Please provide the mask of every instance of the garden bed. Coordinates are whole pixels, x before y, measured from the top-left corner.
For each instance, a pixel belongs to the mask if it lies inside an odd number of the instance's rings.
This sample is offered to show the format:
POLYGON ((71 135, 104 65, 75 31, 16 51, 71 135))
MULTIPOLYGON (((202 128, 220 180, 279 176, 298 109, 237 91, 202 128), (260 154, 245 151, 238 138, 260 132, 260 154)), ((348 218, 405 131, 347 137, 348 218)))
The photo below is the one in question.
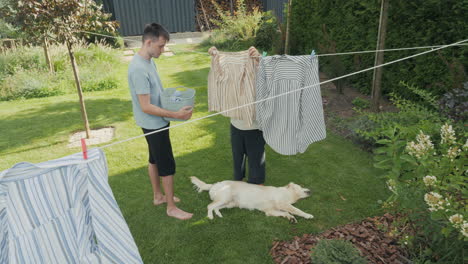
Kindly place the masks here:
POLYGON ((270 253, 276 263, 286 264, 305 263, 312 263, 310 255, 315 245, 322 239, 340 239, 349 241, 358 248, 361 253, 369 262, 374 264, 395 263, 411 263, 406 257, 407 255, 403 248, 398 246, 398 238, 392 236, 383 230, 389 230, 396 217, 386 213, 384 216, 367 218, 360 222, 345 225, 330 229, 320 234, 305 234, 301 237, 296 236, 293 240, 287 241, 275 241, 270 251, 270 253))

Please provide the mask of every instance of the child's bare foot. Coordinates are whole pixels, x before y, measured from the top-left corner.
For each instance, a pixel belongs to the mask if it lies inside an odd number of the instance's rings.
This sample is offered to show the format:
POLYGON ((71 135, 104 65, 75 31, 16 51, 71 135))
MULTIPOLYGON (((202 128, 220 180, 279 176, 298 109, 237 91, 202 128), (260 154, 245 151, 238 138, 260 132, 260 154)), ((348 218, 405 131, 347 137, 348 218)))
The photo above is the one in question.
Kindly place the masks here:
MULTIPOLYGON (((161 204, 166 203, 166 199, 164 194, 162 197, 154 198, 153 203, 156 206, 161 204)), ((174 196, 173 198, 175 203, 180 202, 180 199, 178 197, 174 196)))
POLYGON ((167 209, 167 215, 171 217, 173 217, 182 220, 186 220, 190 219, 193 215, 192 213, 189 213, 182 210, 176 207, 169 209, 167 209))

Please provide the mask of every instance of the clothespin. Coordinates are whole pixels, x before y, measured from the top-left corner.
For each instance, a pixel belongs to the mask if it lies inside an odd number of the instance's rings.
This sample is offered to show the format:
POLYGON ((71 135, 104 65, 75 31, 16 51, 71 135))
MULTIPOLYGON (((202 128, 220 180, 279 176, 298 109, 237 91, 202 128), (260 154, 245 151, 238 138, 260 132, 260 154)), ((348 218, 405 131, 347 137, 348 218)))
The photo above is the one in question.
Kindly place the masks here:
POLYGON ((310 58, 313 63, 313 59, 315 56, 316 55, 315 50, 312 50, 310 57, 311 56, 310 58))
POLYGON ((262 56, 262 57, 266 57, 267 56, 267 52, 265 51, 263 51, 262 56))
POLYGON ((85 138, 82 138, 81 141, 81 145, 82 149, 83 157, 86 161, 87 157, 87 148, 85 138))

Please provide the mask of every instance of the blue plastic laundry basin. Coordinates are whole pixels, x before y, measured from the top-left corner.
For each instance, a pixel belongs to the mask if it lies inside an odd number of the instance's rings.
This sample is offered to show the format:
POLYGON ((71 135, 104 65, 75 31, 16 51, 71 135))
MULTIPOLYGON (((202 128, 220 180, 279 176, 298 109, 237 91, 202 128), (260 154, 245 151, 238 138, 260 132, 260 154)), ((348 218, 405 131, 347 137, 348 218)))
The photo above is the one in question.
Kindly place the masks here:
MULTIPOLYGON (((161 98, 162 109, 163 108, 170 111, 175 111, 173 112, 179 111, 182 107, 187 106, 194 106, 195 96, 195 90, 193 89, 182 86, 171 88, 165 88, 162 93, 160 98, 161 98)), ((165 120, 170 121, 184 121, 186 120, 172 118, 164 117, 165 120)))

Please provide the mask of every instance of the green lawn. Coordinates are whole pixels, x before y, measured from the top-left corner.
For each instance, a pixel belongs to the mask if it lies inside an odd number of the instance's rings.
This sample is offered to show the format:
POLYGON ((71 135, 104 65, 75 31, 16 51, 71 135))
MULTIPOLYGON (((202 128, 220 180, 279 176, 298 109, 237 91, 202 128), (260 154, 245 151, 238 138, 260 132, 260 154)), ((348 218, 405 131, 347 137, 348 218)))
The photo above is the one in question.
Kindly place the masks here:
MULTIPOLYGON (((165 207, 154 207, 151 202, 152 194, 147 172, 147 149, 144 137, 105 149, 108 161, 111 187, 130 228, 145 263, 273 263, 268 253, 274 239, 289 239, 296 235, 321 232, 328 228, 347 223, 380 213, 378 200, 384 200, 388 194, 383 181, 378 177, 380 171, 372 167, 372 156, 344 139, 330 133, 325 141, 311 145, 306 153, 293 156, 282 156, 267 148, 267 185, 282 186, 292 181, 312 190, 312 196, 297 203, 297 207, 315 216, 313 220, 298 219, 298 224, 291 224, 284 218, 266 217, 262 212, 237 209, 222 209, 223 217, 208 221, 206 217, 206 207, 210 201, 207 192, 197 194, 188 178, 193 175, 209 183, 232 178, 228 117, 218 116, 185 126, 175 128, 170 131, 177 165, 175 184, 176 193, 182 200, 179 207, 195 214, 192 220, 181 221, 165 216, 165 207)), ((68 137, 72 132, 82 129, 82 124, 77 95, 66 95, 57 97, 0 103, 0 170, 4 170, 21 161, 40 162, 77 152, 79 148, 67 149, 68 137)), ((134 124, 126 78, 126 63, 111 68, 121 80, 121 86, 116 90, 86 93, 85 97, 91 128, 110 126, 116 127, 116 141, 142 134, 141 130, 134 124)), ((209 55, 179 52, 190 46, 178 46, 172 48, 179 51, 174 57, 163 57, 156 61, 165 87, 183 85, 197 89, 196 107, 193 119, 208 115, 206 85, 209 68, 209 55)))

